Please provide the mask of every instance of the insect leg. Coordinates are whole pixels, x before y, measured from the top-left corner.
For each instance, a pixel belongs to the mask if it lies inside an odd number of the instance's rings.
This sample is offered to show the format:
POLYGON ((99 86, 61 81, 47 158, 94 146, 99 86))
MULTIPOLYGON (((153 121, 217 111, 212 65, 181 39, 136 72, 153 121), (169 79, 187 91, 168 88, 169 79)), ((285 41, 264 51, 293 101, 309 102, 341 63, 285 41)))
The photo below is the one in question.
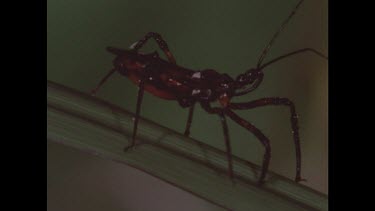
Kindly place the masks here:
POLYGON ((144 86, 145 80, 143 79, 141 79, 139 83, 139 87, 137 101, 136 109, 136 113, 134 117, 134 124, 133 129, 132 142, 130 145, 125 147, 124 150, 125 151, 126 151, 131 148, 135 146, 136 139, 137 129, 140 113, 140 109, 143 97, 144 91, 144 86))
POLYGON ((228 173, 231 179, 233 178, 233 171, 232 158, 230 142, 228 128, 226 120, 224 113, 224 109, 220 108, 212 108, 209 103, 201 103, 202 108, 211 114, 218 114, 220 118, 222 124, 225 142, 226 147, 226 151, 228 163, 228 173))
POLYGON ((162 38, 160 34, 153 32, 149 32, 140 40, 132 45, 131 48, 137 51, 151 38, 154 38, 157 43, 159 46, 163 51, 167 57, 170 63, 176 64, 175 58, 174 57, 170 51, 167 44, 162 38))
POLYGON ((228 167, 229 171, 229 175, 232 180, 233 176, 233 172, 232 157, 230 142, 228 128, 226 120, 224 113, 225 112, 223 112, 219 114, 223 129, 225 141, 226 149, 227 153, 228 167))
POLYGON ((224 111, 226 116, 228 116, 234 121, 254 134, 263 145, 265 148, 265 152, 263 160, 262 169, 262 170, 259 181, 260 184, 264 183, 264 181, 266 174, 268 170, 271 153, 270 141, 269 140, 261 131, 249 122, 243 119, 236 114, 231 110, 227 108, 224 111))
POLYGON ((92 95, 95 95, 98 90, 104 83, 109 77, 111 75, 115 72, 115 69, 112 69, 99 83, 91 92, 92 95))
POLYGON ((294 141, 295 145, 296 155, 296 174, 295 181, 297 182, 305 180, 301 178, 301 160, 300 139, 298 129, 298 117, 296 112, 295 107, 293 102, 286 98, 273 97, 271 98, 264 98, 256 100, 250 102, 240 103, 229 103, 228 108, 232 109, 236 109, 240 110, 245 109, 249 109, 270 105, 282 105, 287 106, 290 108, 291 116, 291 124, 294 141))
POLYGON ((185 136, 189 137, 191 125, 194 111, 194 108, 195 104, 194 104, 189 108, 189 112, 188 119, 186 125, 185 131, 184 134, 185 136))

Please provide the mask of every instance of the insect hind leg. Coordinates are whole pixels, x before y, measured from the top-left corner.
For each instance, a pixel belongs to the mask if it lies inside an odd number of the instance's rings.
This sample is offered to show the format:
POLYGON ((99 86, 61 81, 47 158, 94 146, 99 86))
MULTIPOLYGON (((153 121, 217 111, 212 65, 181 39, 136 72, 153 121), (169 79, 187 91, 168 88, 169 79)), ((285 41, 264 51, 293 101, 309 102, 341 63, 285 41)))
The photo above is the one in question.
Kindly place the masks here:
POLYGON ((154 39, 165 54, 170 62, 174 64, 176 64, 175 58, 174 57, 170 51, 168 46, 164 39, 162 38, 160 34, 153 32, 149 32, 141 39, 129 47, 132 49, 136 51, 137 51, 144 46, 144 45, 150 38, 154 38, 154 39))

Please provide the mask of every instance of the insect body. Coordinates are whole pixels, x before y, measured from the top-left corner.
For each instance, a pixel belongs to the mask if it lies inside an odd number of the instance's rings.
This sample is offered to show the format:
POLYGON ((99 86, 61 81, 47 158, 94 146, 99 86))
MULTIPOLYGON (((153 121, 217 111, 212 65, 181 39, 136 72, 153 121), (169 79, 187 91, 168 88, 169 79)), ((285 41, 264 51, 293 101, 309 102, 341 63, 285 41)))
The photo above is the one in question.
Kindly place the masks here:
MULTIPOLYGON (((143 54, 130 50, 123 50, 111 47, 108 47, 107 50, 115 54, 117 57, 114 61, 115 70, 119 71, 123 75, 127 77, 136 84, 139 85, 141 81, 144 81, 144 90, 158 97, 168 100, 177 100, 182 107, 189 107, 195 103, 202 101, 213 102, 219 99, 223 99, 233 95, 236 88, 244 84, 240 82, 238 83, 226 74, 221 74, 214 70, 209 69, 200 71, 196 71, 184 68, 172 63, 166 61, 160 58, 156 52, 149 54, 143 54)), ((161 36, 151 32, 146 36, 161 36)))
POLYGON ((264 182, 270 159, 271 151, 269 139, 256 127, 236 114, 233 110, 250 109, 271 105, 282 105, 290 108, 291 117, 290 117, 293 136, 296 152, 296 174, 295 181, 298 182, 302 180, 301 175, 301 162, 300 143, 298 129, 298 119, 294 104, 288 98, 274 97, 268 97, 248 102, 238 103, 231 102, 231 98, 247 94, 255 90, 261 83, 264 75, 263 71, 265 67, 282 59, 304 52, 312 52, 323 58, 327 59, 327 57, 315 50, 310 48, 300 49, 278 57, 264 64, 262 62, 275 39, 289 21, 303 1, 301 0, 297 5, 272 38, 262 53, 255 68, 251 68, 235 78, 233 78, 226 74, 222 74, 212 69, 206 69, 197 71, 188 69, 177 65, 174 57, 170 51, 167 44, 158 33, 150 32, 143 38, 132 45, 130 50, 125 50, 112 47, 106 49, 117 56, 113 62, 114 67, 100 82, 92 92, 94 95, 102 84, 116 71, 127 77, 139 87, 132 142, 125 150, 135 146, 135 139, 142 100, 144 91, 148 92, 162 99, 176 101, 184 108, 189 108, 189 114, 184 135, 189 136, 195 104, 200 104, 203 109, 209 113, 219 115, 223 129, 228 161, 229 176, 233 178, 233 173, 231 151, 226 117, 228 117, 255 135, 265 148, 265 151, 259 183, 264 182), (148 54, 143 54, 138 51, 151 37, 156 41, 167 57, 168 61, 164 60, 155 52, 148 54), (220 107, 212 107, 210 104, 217 101, 220 103, 220 107))

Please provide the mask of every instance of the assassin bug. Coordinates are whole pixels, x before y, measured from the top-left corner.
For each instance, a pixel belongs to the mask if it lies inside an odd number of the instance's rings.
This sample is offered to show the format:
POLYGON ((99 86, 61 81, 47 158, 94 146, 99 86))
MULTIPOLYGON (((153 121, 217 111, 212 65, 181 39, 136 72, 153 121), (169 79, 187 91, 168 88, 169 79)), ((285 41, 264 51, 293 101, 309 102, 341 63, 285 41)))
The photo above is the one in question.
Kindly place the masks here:
POLYGON ((325 59, 329 58, 312 48, 304 48, 286 54, 273 59, 265 63, 263 61, 278 35, 284 29, 286 25, 293 16, 304 0, 300 0, 273 36, 261 54, 255 68, 251 68, 242 74, 238 75, 235 79, 226 74, 221 74, 214 70, 210 69, 195 71, 177 65, 174 57, 170 51, 167 44, 158 33, 150 32, 145 35, 142 39, 130 46, 130 50, 125 50, 112 47, 107 47, 108 51, 116 55, 116 57, 113 62, 114 66, 92 91, 93 96, 107 79, 111 75, 116 71, 128 78, 139 87, 137 100, 132 139, 132 143, 128 146, 124 148, 125 151, 136 145, 136 139, 137 129, 143 95, 145 91, 165 100, 176 100, 182 108, 189 108, 189 113, 184 135, 189 136, 195 104, 199 103, 203 109, 209 113, 218 115, 220 118, 224 134, 228 163, 228 174, 233 179, 233 173, 231 149, 226 118, 228 117, 255 135, 265 148, 261 174, 258 182, 263 183, 269 166, 271 148, 269 139, 256 127, 233 112, 233 110, 238 110, 251 109, 264 106, 273 105, 280 105, 289 107, 291 115, 291 124, 296 154, 296 172, 295 181, 298 182, 302 181, 301 174, 301 162, 300 141, 298 129, 298 118, 295 107, 293 102, 287 98, 275 97, 268 97, 248 102, 236 103, 232 103, 230 99, 247 94, 253 91, 259 86, 263 79, 263 70, 268 66, 276 62, 296 54, 311 52, 325 59), (168 59, 168 61, 161 59, 156 51, 149 54, 143 54, 138 52, 151 37, 155 40, 168 59), (212 107, 211 103, 218 101, 222 107, 212 107))

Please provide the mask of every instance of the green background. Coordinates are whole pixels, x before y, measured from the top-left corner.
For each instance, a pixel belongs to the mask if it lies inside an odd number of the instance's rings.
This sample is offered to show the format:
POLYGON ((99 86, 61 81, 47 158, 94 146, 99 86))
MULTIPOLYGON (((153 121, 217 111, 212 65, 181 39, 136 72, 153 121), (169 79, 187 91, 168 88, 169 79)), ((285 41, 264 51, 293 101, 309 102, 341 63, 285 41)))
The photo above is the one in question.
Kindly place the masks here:
MULTIPOLYGON (((255 65, 262 50, 275 32, 296 4, 297 0, 249 0, 237 1, 203 0, 183 1, 163 0, 155 1, 139 0, 135 1, 113 0, 68 0, 62 1, 48 0, 47 42, 47 79, 86 92, 90 91, 112 66, 113 55, 105 51, 105 47, 110 46, 126 48, 150 31, 160 33, 167 42, 179 65, 195 70, 211 68, 234 77, 255 65)), ((328 159, 328 62, 310 53, 306 53, 286 59, 266 69, 264 81, 255 92, 232 100, 234 102, 245 102, 264 97, 287 97, 293 101, 300 117, 299 122, 302 147, 302 176, 309 181, 304 184, 324 193, 328 191, 327 167, 328 159)), ((265 60, 302 48, 311 47, 327 55, 328 51, 328 2, 323 0, 310 0, 303 3, 290 23, 279 37, 265 60)), ((293 179, 295 172, 295 155, 290 123, 289 108, 271 106, 237 113, 261 129, 271 141, 272 153, 270 169, 278 173, 293 179)), ((144 98, 141 115, 146 118, 183 133, 186 122, 188 110, 180 107, 177 102, 159 99, 147 93, 144 98)), ((97 96, 131 111, 135 111, 137 89, 130 81, 116 73, 108 81, 98 92, 97 96)), ((224 140, 220 122, 217 116, 209 115, 197 105, 190 136, 224 150, 224 140)), ((229 120, 229 125, 233 154, 256 163, 261 164, 264 150, 258 140, 246 130, 229 120)), ((142 50, 146 52, 157 50, 162 54, 155 43, 151 40, 142 50)))

